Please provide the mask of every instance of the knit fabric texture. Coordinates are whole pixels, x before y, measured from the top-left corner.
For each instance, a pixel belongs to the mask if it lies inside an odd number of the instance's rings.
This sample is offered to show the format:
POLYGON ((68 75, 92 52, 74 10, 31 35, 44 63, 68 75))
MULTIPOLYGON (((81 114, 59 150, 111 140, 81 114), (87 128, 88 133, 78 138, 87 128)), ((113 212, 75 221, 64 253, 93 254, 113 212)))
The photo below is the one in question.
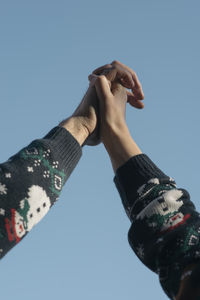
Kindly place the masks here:
POLYGON ((54 127, 44 138, 33 141, 30 145, 24 148, 15 155, 10 158, 7 162, 0 164, 0 258, 2 258, 9 250, 23 239, 26 235, 46 214, 55 202, 57 201, 63 186, 78 162, 82 153, 81 147, 71 134, 65 129, 61 127, 54 127))
POLYGON ((114 181, 122 199, 123 206, 131 222, 131 226, 128 235, 129 242, 133 250, 140 260, 150 269, 159 275, 159 279, 162 287, 170 299, 174 299, 178 292, 182 273, 185 267, 192 263, 200 262, 200 215, 196 210, 194 204, 190 201, 190 197, 187 191, 183 189, 178 189, 174 180, 163 173, 145 154, 134 156, 134 157, 117 170, 114 181))

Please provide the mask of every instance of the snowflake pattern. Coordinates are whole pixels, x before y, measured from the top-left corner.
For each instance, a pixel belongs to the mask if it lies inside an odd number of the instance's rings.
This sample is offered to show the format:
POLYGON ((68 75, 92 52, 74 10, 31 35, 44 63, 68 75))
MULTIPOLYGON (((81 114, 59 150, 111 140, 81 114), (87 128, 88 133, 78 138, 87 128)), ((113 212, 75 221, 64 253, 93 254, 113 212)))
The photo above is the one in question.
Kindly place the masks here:
POLYGON ((7 188, 5 184, 0 183, 0 193, 1 195, 5 194, 6 196, 7 192, 7 188))
POLYGON ((39 167, 41 163, 41 160, 39 159, 34 161, 34 165, 35 167, 39 167))
POLYGON ((45 178, 49 178, 50 176, 50 171, 49 170, 47 171, 45 170, 43 174, 44 179, 45 178))
POLYGON ((28 166, 27 168, 28 172, 34 172, 33 167, 28 166))
POLYGON ((3 216, 5 215, 5 210, 1 208, 0 209, 0 215, 4 215, 3 216))
POLYGON ((11 173, 5 173, 5 177, 7 178, 11 178, 11 173))
POLYGON ((59 162, 57 161, 53 161, 53 163, 52 168, 57 169, 59 164, 59 162))
POLYGON ((46 158, 44 157, 49 157, 51 151, 50 150, 50 149, 47 150, 43 152, 43 157, 46 158))

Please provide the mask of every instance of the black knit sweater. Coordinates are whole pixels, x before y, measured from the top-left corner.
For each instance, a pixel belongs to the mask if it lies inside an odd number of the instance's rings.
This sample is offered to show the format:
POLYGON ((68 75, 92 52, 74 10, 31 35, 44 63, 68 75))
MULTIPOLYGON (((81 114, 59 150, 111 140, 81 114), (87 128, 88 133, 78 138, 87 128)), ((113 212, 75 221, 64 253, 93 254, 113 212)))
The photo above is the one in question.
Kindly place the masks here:
POLYGON ((177 188, 174 180, 165 175, 146 155, 142 154, 133 157, 121 167, 118 169, 114 180, 121 197, 124 208, 131 222, 131 226, 128 235, 129 242, 136 255, 147 267, 159 275, 160 282, 165 292, 170 299, 174 299, 178 292, 182 273, 186 266, 196 261, 197 267, 191 275, 193 284, 198 284, 198 276, 200 268, 198 264, 200 260, 200 217, 193 204, 190 200, 190 196, 186 190, 177 188))
POLYGON ((2 257, 17 243, 41 220, 58 198, 64 184, 80 159, 82 152, 80 145, 78 143, 68 131, 60 127, 54 127, 44 138, 33 141, 29 146, 24 148, 6 162, 0 165, 0 256, 2 257))
MULTIPOLYGON (((150 269, 158 274, 162 287, 171 300, 177 294, 183 269, 189 264, 200 260, 200 220, 199 215, 196 211, 187 191, 177 188, 173 179, 167 176, 145 155, 141 154, 132 158, 117 170, 114 180, 126 212, 131 221, 131 225, 128 236, 130 245, 140 260, 150 269)), ((29 146, 24 148, 6 162, 0 165, 0 254, 1 258, 29 232, 45 215, 58 198, 63 186, 81 157, 82 149, 78 143, 68 131, 60 127, 54 127, 44 138, 33 141, 29 146)), ((198 284, 199 270, 199 265, 191 276, 194 284, 198 284)))

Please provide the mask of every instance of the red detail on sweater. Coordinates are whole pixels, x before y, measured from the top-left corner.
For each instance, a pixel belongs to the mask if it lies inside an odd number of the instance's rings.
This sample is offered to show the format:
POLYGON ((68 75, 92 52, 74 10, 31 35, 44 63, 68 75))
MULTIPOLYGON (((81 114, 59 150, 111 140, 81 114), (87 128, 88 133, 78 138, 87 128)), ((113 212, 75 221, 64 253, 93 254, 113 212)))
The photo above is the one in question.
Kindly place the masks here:
POLYGON ((14 236, 15 236, 16 242, 17 244, 20 240, 21 239, 17 236, 15 224, 15 214, 16 210, 15 209, 11 209, 12 219, 11 223, 12 222, 14 236))
POLYGON ((14 238, 11 232, 11 228, 9 223, 10 223, 9 219, 7 218, 5 218, 5 227, 7 231, 9 241, 12 242, 14 238))
MULTIPOLYGON (((166 230, 162 231, 162 233, 170 232, 171 231, 178 227, 186 222, 186 220, 190 218, 191 214, 186 214, 180 222, 175 225, 170 227, 166 230)), ((174 215, 176 216, 172 217, 172 220, 175 221, 178 217, 178 215, 174 215)))
POLYGON ((21 239, 17 236, 15 225, 15 214, 16 210, 15 209, 11 209, 11 221, 7 218, 5 218, 5 225, 7 232, 9 241, 11 242, 15 239, 17 244, 21 239))

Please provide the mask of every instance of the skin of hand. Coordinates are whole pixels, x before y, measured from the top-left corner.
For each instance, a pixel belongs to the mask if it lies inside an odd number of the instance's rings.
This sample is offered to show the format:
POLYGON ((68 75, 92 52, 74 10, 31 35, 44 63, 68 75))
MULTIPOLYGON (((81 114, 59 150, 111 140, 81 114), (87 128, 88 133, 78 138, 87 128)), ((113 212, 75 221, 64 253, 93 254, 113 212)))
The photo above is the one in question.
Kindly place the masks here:
MULTIPOLYGON (((94 82, 99 100, 100 104, 101 126, 101 137, 103 142, 110 157, 113 166, 114 172, 121 165, 127 161, 132 156, 142 153, 130 135, 127 128, 125 118, 126 101, 128 100, 128 95, 123 87, 119 84, 120 79, 117 84, 116 77, 113 85, 107 79, 113 80, 113 75, 112 70, 108 70, 109 66, 106 66, 106 72, 105 70, 101 73, 102 69, 97 70, 90 78, 94 82), (98 75, 103 73, 108 76, 98 75)), ((175 300, 196 300, 200 295, 200 286, 194 287, 190 281, 190 277, 186 276, 181 282, 178 294, 176 295, 175 300)), ((184 269, 183 274, 187 273, 188 271, 193 270, 196 266, 196 264, 191 264, 184 269)), ((131 94, 131 105, 135 104, 136 106, 135 100, 131 94)))
POLYGON ((100 106, 100 110, 101 122, 100 126, 101 130, 101 139, 110 157, 114 172, 129 159, 135 155, 141 154, 141 151, 131 136, 126 123, 125 117, 125 113, 128 95, 127 94, 126 88, 123 87, 120 82, 115 81, 111 86, 111 84, 104 75, 96 75, 94 74, 90 76, 90 80, 95 84, 95 86, 99 100, 100 106))
POLYGON ((63 127, 69 131, 79 143, 82 146, 86 144, 94 146, 100 143, 98 121, 98 100, 96 92, 94 85, 90 84, 88 89, 81 102, 76 109, 72 115, 72 116, 61 122, 59 126, 63 127), (85 142, 88 141, 88 143, 85 142))
POLYGON ((118 61, 114 61, 110 64, 108 64, 101 67, 93 71, 92 75, 104 75, 111 83, 115 82, 122 83, 120 84, 128 89, 131 89, 131 92, 127 90, 127 102, 132 106, 141 110, 144 106, 143 102, 140 101, 144 99, 144 95, 141 84, 136 74, 132 69, 118 61))
MULTIPOLYGON (((90 79, 95 85, 100 104, 101 128, 101 138, 108 153, 110 157, 113 167, 113 168, 116 173, 117 168, 126 162, 130 158, 135 155, 141 154, 141 151, 136 144, 130 135, 126 123, 125 118, 125 114, 126 104, 128 96, 124 87, 119 83, 120 79, 117 84, 116 77, 114 82, 111 86, 111 82, 107 80, 109 78, 113 81, 112 74, 106 77, 103 75, 94 75, 97 74, 101 74, 102 69, 100 69, 100 72, 94 72, 93 75, 90 75, 90 79)), ((190 281, 190 277, 185 276, 180 284, 179 292, 174 299, 177 300, 196 300, 200 295, 200 286, 194 287, 190 281)), ((196 266, 196 264, 191 264, 184 269, 183 275, 189 271, 193 270, 196 266)), ((110 71, 103 71, 107 76, 110 71)), ((132 96, 131 94, 131 101, 135 101, 132 96)))
MULTIPOLYGON (((101 141, 100 137, 99 116, 99 102, 94 85, 91 81, 89 87, 86 93, 81 102, 71 117, 61 122, 59 125, 65 128, 76 138, 80 145, 91 145, 93 146, 99 144, 101 141)), ((137 108, 143 108, 143 104, 141 101, 144 97, 142 89, 138 79, 134 71, 117 61, 115 61, 110 64, 105 65, 97 69, 93 72, 93 75, 101 73, 104 73, 108 79, 110 83, 115 85, 116 82, 120 82, 121 84, 127 88, 132 89, 132 92, 126 91, 127 95, 127 99, 129 103, 133 106, 137 108)))

